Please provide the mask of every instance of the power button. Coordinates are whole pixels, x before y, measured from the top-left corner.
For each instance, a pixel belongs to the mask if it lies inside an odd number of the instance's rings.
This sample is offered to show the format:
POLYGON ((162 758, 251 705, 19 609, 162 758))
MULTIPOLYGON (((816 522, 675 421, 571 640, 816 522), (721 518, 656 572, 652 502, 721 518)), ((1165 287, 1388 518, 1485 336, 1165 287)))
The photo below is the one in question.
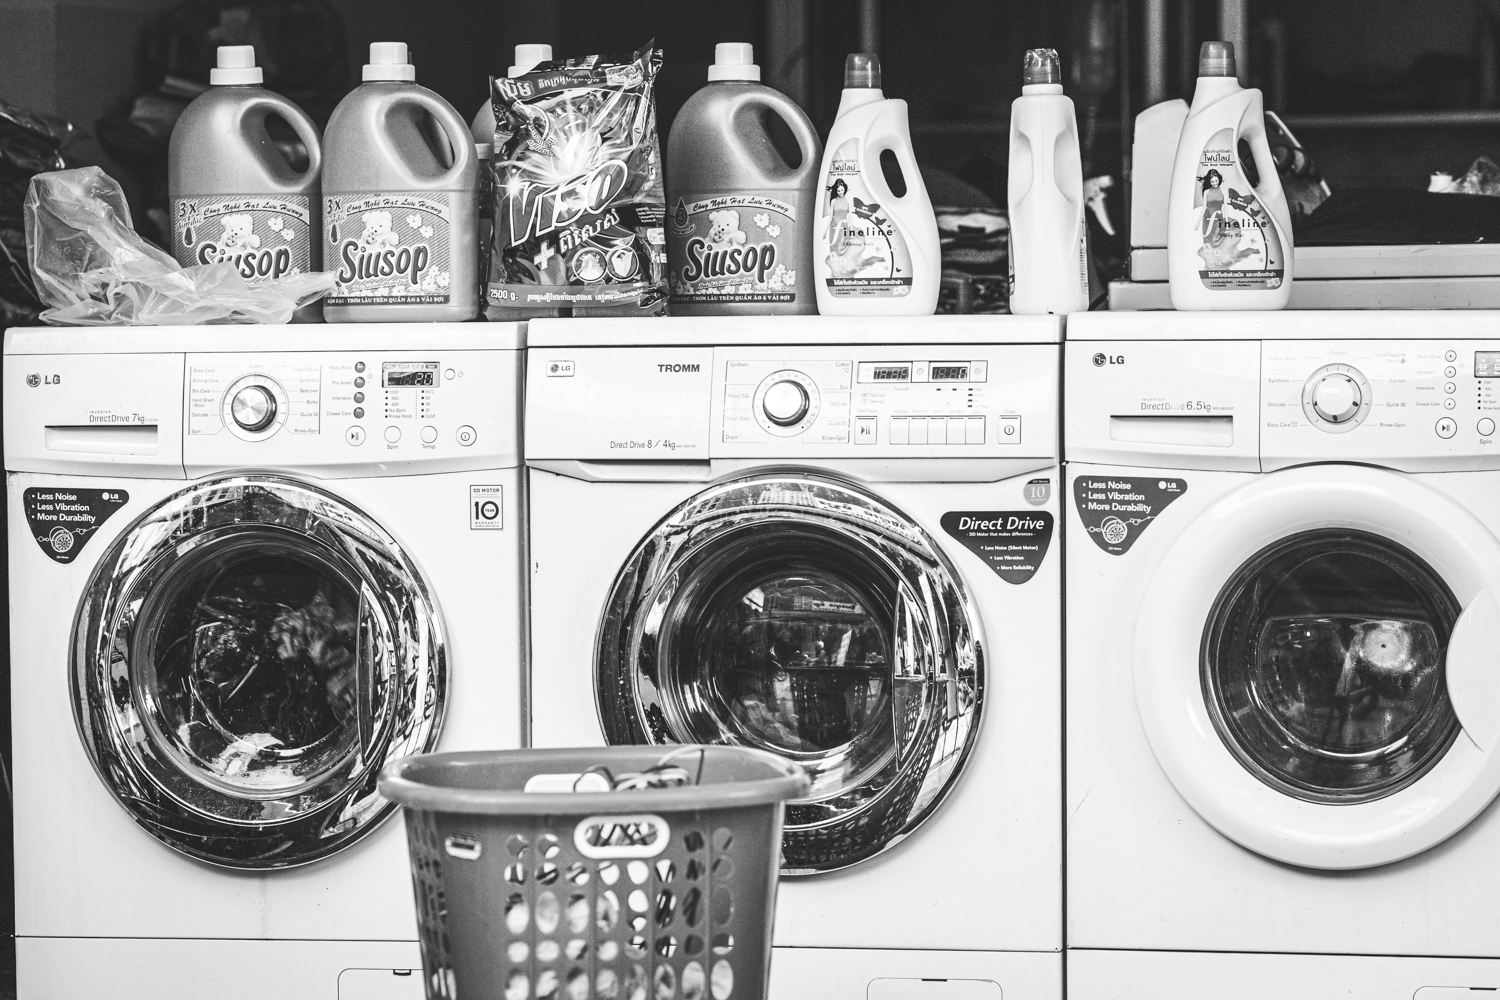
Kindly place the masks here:
POLYGON ((457 429, 456 434, 457 441, 460 445, 465 447, 472 446, 475 442, 477 438, 477 432, 471 425, 463 425, 457 429))

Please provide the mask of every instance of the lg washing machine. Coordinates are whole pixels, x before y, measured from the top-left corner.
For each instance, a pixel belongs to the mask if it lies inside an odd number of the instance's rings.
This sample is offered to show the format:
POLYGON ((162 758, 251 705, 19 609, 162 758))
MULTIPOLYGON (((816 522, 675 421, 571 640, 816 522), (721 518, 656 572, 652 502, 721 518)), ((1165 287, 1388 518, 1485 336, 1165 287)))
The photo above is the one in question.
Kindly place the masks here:
POLYGON ((7 463, 19 995, 28 999, 196 997, 380 1000, 424 995, 405 837, 375 782, 385 762, 419 751, 517 747, 521 741, 522 568, 517 426, 522 330, 511 325, 468 325, 9 330, 4 341, 4 428, 7 463))
MULTIPOLYGON (((533 321, 529 327, 526 445, 531 510, 532 722, 536 746, 665 743, 731 744, 775 751, 807 767, 814 792, 787 807, 770 996, 779 998, 1055 998, 1061 996, 1060 567, 1054 529, 1059 500, 1056 427, 1060 323, 1056 318, 948 317, 888 320, 794 318, 533 321)), ((690 922, 714 917, 658 911, 634 916, 651 948, 618 961, 684 964, 696 948, 726 946, 690 922)), ((674 891, 654 868, 652 891, 674 891)))

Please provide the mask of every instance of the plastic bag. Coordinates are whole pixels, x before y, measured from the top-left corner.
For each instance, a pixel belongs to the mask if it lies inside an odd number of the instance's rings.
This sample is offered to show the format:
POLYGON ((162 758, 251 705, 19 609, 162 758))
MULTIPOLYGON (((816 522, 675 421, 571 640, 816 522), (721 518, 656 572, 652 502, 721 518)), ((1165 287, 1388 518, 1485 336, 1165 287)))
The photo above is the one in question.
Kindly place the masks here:
POLYGON ((310 273, 250 283, 229 263, 205 264, 183 270, 171 256, 139 237, 134 228, 120 185, 96 166, 39 174, 31 180, 24 207, 28 257, 39 297, 50 307, 39 318, 54 325, 188 325, 242 323, 287 323, 297 307, 322 297, 333 288, 335 276, 329 273, 310 273))
POLYGON ((1473 162, 1464 176, 1448 185, 1431 188, 1435 193, 1452 194, 1465 194, 1489 196, 1500 196, 1500 166, 1486 156, 1480 156, 1473 162))
POLYGON ((495 220, 486 314, 490 319, 517 319, 571 310, 572 315, 660 315, 666 310, 663 182, 655 122, 655 83, 663 53, 650 43, 629 56, 601 56, 542 63, 517 78, 492 79, 492 104, 496 117, 494 174, 495 220))

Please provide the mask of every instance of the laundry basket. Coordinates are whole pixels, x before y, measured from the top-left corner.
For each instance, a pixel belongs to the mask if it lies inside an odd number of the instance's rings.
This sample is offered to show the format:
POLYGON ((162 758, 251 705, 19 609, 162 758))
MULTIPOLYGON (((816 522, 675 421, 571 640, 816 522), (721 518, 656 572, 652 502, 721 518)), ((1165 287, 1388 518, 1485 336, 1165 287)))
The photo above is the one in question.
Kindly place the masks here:
POLYGON ((667 747, 657 746, 418 755, 396 761, 381 776, 380 791, 404 807, 428 999, 457 1000, 762 1000, 767 987, 784 801, 807 794, 810 782, 800 766, 772 754, 734 747, 667 747))

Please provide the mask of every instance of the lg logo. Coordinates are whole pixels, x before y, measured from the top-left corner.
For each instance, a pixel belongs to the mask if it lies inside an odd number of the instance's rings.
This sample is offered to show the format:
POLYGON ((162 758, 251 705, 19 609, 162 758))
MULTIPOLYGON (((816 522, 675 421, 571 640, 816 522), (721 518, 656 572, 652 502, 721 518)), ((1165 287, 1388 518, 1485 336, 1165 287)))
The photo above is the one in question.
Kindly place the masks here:
POLYGON ((1107 360, 1106 355, 1102 353, 1096 353, 1092 359, 1095 366, 1101 367, 1105 365, 1107 360))
POLYGON ((51 385, 60 384, 61 379, 59 374, 55 374, 44 376, 36 373, 32 373, 27 375, 26 382, 29 387, 37 387, 43 384, 51 385))
POLYGON ((1097 367, 1102 367, 1108 364, 1115 365, 1124 363, 1124 359, 1123 355, 1107 355, 1103 353, 1095 353, 1092 358, 1093 364, 1097 367))

